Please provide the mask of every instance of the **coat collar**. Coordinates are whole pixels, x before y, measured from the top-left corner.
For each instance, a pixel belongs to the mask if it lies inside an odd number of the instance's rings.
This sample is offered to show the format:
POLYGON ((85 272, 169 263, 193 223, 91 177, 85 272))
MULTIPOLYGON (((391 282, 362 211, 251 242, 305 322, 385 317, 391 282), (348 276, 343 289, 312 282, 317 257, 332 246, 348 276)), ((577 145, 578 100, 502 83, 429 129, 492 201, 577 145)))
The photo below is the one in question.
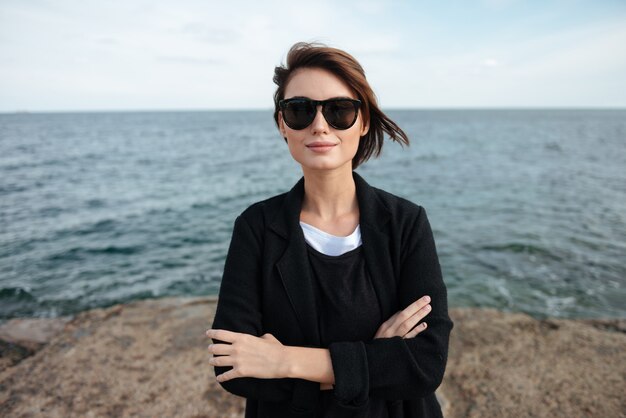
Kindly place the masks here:
MULTIPOLYGON (((355 183, 357 197, 360 213, 360 226, 366 225, 380 231, 384 231, 385 224, 389 219, 389 213, 387 207, 380 201, 373 188, 356 172, 352 171, 353 178, 355 183)), ((270 227, 280 235, 288 240, 291 233, 299 234, 301 228, 299 224, 300 216, 304 194, 304 186, 305 180, 303 175, 286 195, 282 206, 278 212, 270 222, 270 227)))
MULTIPOLYGON (((308 260, 308 255, 303 232, 299 223, 304 193, 304 177, 302 177, 286 195, 282 205, 270 222, 269 227, 285 240, 287 244, 285 251, 276 264, 281 278, 301 327, 305 341, 313 347, 320 347, 320 336, 318 326, 318 310, 316 306, 313 277, 308 260)), ((361 236, 363 248, 363 253, 373 286, 377 294, 383 321, 395 313, 396 303, 395 283, 389 244, 389 231, 387 224, 390 219, 389 208, 384 204, 374 188, 367 183, 360 175, 352 171, 359 207, 361 236)))

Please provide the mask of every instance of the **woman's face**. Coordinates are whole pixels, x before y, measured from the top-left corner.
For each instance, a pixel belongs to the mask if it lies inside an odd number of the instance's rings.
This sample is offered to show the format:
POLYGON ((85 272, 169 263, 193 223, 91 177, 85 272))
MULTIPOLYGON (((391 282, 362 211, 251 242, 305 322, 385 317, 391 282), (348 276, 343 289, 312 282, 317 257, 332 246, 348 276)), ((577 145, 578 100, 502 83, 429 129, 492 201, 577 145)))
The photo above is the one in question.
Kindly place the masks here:
MULTIPOLYGON (((298 130, 292 129, 284 123, 281 111, 278 117, 280 131, 283 137, 287 138, 288 146, 292 157, 306 169, 317 170, 333 170, 348 165, 352 170, 352 160, 358 149, 360 137, 367 133, 368 127, 363 125, 360 109, 357 120, 351 128, 344 130, 335 129, 328 124, 322 114, 320 105, 318 108, 317 113, 312 123, 304 129, 298 130), (313 146, 315 142, 321 142, 331 143, 333 146, 321 148, 313 146)), ((348 85, 342 80, 329 71, 318 68, 301 68, 294 72, 285 89, 284 99, 295 97, 304 97, 315 100, 324 100, 339 97, 357 98, 348 85)))

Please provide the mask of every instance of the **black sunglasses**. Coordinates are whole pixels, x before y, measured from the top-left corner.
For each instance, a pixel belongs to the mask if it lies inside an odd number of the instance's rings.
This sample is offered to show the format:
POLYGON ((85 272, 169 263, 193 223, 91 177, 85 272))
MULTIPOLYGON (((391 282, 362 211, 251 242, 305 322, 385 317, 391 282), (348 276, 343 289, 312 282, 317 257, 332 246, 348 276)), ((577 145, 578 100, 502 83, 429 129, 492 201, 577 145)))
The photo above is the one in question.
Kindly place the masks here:
POLYGON ((353 126, 356 121, 361 101, 359 100, 347 98, 334 98, 326 100, 314 100, 299 97, 279 100, 279 106, 282 111, 283 120, 289 128, 296 130, 300 130, 305 128, 311 124, 316 117, 318 104, 322 106, 322 114, 329 125, 335 129, 344 130, 348 129, 353 126))

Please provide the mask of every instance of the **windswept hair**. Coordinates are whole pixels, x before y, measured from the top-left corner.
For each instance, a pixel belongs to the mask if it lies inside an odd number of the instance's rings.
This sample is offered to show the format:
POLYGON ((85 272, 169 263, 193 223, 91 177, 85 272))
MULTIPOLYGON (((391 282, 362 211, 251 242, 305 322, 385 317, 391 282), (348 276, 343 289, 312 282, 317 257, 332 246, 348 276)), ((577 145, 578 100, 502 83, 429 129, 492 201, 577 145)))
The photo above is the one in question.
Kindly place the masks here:
POLYGON ((288 52, 285 65, 275 67, 273 80, 277 87, 274 96, 274 119, 278 127, 279 101, 283 99, 286 87, 295 70, 302 68, 320 68, 329 71, 342 80, 353 90, 361 102, 361 116, 364 124, 369 123, 369 131, 361 138, 357 152, 352 162, 353 170, 373 155, 378 158, 382 150, 385 132, 393 140, 401 144, 410 145, 408 137, 402 129, 382 112, 378 106, 376 97, 366 78, 363 68, 353 56, 342 50, 334 48, 318 43, 298 42, 292 46, 288 52))

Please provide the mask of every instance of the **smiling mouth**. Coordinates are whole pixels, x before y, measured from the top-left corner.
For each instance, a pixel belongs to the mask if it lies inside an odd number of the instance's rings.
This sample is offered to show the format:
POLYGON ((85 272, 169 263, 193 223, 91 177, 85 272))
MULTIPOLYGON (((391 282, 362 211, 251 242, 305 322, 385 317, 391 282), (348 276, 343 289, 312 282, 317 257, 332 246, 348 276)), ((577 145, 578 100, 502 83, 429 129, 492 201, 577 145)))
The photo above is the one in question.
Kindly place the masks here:
POLYGON ((334 144, 326 144, 322 145, 309 145, 306 147, 313 148, 321 148, 332 147, 336 145, 334 144))
POLYGON ((307 148, 316 153, 324 153, 329 151, 333 149, 337 144, 321 144, 317 145, 307 145, 307 148))

